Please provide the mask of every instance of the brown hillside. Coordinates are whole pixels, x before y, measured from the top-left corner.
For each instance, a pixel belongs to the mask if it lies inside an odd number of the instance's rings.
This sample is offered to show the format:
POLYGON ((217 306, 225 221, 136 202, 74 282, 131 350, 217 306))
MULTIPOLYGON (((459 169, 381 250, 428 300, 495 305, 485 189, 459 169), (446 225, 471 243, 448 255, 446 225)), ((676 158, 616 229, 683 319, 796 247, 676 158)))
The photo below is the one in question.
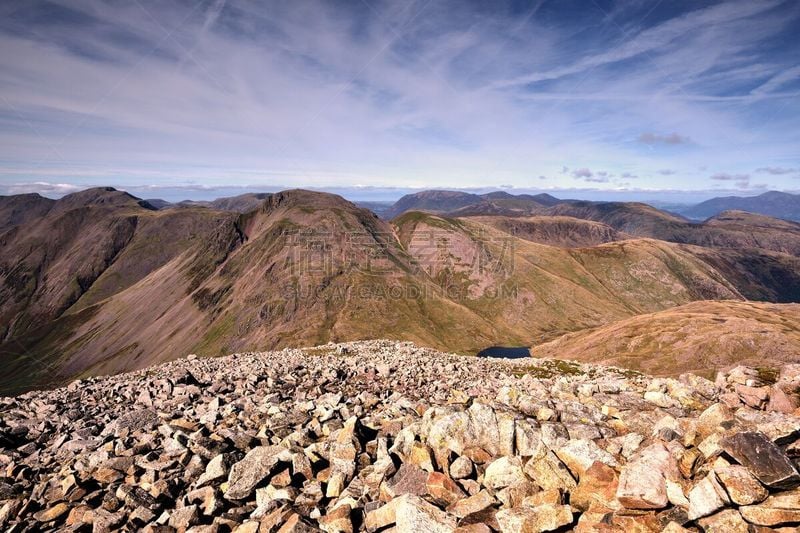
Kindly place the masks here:
POLYGON ((742 364, 757 366, 775 366, 787 362, 800 362, 800 304, 775 304, 733 301, 706 301, 691 303, 680 307, 630 318, 591 330, 569 334, 530 350, 534 357, 567 359, 620 366, 658 375, 676 375, 687 372, 713 376, 715 370, 742 364))
POLYGON ((494 227, 519 238, 536 243, 567 248, 587 247, 625 239, 630 237, 605 224, 571 217, 551 216, 516 217, 494 216, 478 216, 470 218, 480 223, 494 227))

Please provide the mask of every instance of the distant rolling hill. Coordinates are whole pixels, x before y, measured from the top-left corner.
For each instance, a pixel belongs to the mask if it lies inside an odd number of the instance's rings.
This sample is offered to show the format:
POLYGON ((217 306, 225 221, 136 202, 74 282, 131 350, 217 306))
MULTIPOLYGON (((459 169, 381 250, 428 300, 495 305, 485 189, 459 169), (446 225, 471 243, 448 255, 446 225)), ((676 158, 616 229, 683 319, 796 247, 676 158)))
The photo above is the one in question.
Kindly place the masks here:
POLYGON ((459 191, 429 190, 403 196, 382 215, 388 220, 410 211, 419 211, 437 214, 448 214, 452 216, 479 215, 531 215, 541 209, 555 205, 564 201, 547 194, 540 194, 534 195, 524 194, 514 195, 504 191, 497 191, 484 194, 475 194, 459 191))
POLYGON ((712 377, 716 369, 742 364, 757 366, 774 366, 787 362, 800 363, 800 304, 774 304, 734 301, 714 302, 696 302, 650 314, 640 315, 594 329, 568 334, 553 341, 533 348, 531 352, 534 357, 569 359, 631 368, 655 375, 677 375, 687 371, 712 377))
POLYGON ((726 212, 701 223, 689 221, 678 216, 657 209, 646 204, 618 202, 572 202, 559 204, 543 211, 543 215, 568 216, 602 223, 631 236, 653 238, 671 242, 717 248, 755 248, 800 256, 800 224, 744 212, 726 212))
MULTIPOLYGON (((601 241, 630 237, 652 238, 671 242, 715 248, 746 249, 758 249, 800 256, 800 224, 766 216, 740 211, 722 212, 703 222, 691 221, 680 215, 667 212, 644 203, 632 202, 604 202, 569 200, 560 200, 549 195, 512 195, 503 191, 479 195, 455 191, 425 191, 404 197, 388 210, 386 217, 396 217, 403 213, 416 210, 450 217, 498 217, 494 225, 503 224, 510 227, 512 219, 537 217, 540 234, 538 239, 543 238, 542 230, 545 217, 566 217, 599 223, 617 232, 617 237, 601 241)), ((567 227, 559 229, 563 234, 566 242, 575 237, 567 235, 567 227)), ((522 222, 514 222, 518 229, 522 229, 522 222)), ((552 227, 558 227, 554 220, 552 227)))
POLYGON ((631 237, 603 223, 563 216, 541 216, 519 217, 497 216, 475 216, 468 219, 491 226, 521 239, 541 244, 566 248, 588 247, 629 238, 631 237))
POLYGON ((772 217, 800 222, 800 194, 793 194, 776 191, 770 191, 757 196, 747 197, 730 196, 714 198, 693 206, 679 210, 680 214, 693 219, 707 219, 725 211, 736 210, 765 215, 772 217))

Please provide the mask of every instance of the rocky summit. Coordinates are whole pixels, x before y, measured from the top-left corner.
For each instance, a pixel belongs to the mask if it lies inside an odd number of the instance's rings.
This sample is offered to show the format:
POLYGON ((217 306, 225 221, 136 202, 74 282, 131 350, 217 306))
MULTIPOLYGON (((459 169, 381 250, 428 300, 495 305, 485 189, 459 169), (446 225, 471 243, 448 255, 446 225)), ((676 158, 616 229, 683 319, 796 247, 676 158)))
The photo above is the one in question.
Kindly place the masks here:
POLYGON ((205 359, 192 356, 134 373, 75 381, 67 387, 0 399, 0 528, 5 531, 295 532, 408 531, 430 532, 629 531, 796 531, 800 521, 800 420, 796 393, 800 386, 800 364, 773 370, 738 367, 709 380, 686 373, 677 379, 649 377, 629 370, 552 360, 496 360, 443 354, 408 343, 369 341, 205 359))

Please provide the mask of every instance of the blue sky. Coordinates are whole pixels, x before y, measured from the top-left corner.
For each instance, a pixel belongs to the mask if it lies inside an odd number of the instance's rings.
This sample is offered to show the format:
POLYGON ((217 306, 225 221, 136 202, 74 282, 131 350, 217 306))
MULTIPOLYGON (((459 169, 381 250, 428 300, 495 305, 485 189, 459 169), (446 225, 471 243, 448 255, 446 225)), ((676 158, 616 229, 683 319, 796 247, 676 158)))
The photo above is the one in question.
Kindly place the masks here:
POLYGON ((541 0, 513 2, 333 0, 268 2, 236 0, 178 2, 76 0, 44 2, 35 0, 0 4, 0 194, 36 191, 55 196, 93 185, 113 185, 146 197, 216 197, 221 192, 303 186, 351 192, 351 196, 386 197, 415 188, 495 188, 554 191, 564 196, 700 197, 730 191, 753 195, 767 189, 800 190, 800 1, 784 0, 709 2, 690 0, 541 0))

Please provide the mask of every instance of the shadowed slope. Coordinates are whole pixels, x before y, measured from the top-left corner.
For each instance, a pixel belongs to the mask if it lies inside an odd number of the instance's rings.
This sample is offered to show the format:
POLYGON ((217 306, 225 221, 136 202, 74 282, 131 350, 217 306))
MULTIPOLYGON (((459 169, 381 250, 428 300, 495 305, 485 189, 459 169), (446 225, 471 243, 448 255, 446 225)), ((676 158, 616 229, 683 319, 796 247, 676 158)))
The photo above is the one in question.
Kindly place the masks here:
POLYGON ((35 193, 10 196, 0 196, 0 234, 14 226, 20 224, 24 224, 44 216, 52 207, 55 201, 41 196, 35 193))

